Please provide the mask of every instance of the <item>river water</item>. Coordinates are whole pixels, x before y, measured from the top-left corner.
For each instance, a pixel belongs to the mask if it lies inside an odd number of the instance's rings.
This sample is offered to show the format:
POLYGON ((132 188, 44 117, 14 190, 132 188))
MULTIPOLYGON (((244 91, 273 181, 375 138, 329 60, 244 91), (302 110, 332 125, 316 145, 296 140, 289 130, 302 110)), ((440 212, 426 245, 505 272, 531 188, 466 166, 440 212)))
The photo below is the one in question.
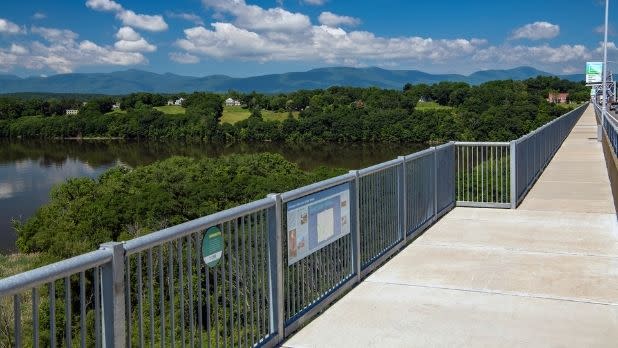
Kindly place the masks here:
POLYGON ((121 164, 133 167, 147 164, 176 155, 195 157, 216 157, 229 154, 246 154, 266 152, 278 153, 306 170, 321 166, 337 167, 348 169, 359 169, 423 149, 425 145, 411 144, 321 144, 301 146, 282 144, 237 144, 230 146, 219 146, 201 143, 195 143, 148 141, 143 142, 114 140, 74 141, 0 140, 0 253, 10 253, 16 250, 15 241, 16 237, 11 220, 26 220, 42 205, 46 203, 52 187, 72 177, 96 177, 111 167, 121 164))

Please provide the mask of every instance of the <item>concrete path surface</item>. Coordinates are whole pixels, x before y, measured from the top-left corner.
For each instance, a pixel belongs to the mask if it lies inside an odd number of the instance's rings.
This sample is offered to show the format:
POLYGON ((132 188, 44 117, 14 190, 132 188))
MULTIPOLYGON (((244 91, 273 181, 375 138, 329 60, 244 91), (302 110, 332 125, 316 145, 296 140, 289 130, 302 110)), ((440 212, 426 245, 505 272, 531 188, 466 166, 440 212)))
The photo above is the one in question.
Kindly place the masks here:
POLYGON ((618 347, 618 226, 601 144, 595 141, 596 129, 593 110, 590 106, 531 191, 517 210, 456 208, 326 311, 285 342, 283 347, 618 347))

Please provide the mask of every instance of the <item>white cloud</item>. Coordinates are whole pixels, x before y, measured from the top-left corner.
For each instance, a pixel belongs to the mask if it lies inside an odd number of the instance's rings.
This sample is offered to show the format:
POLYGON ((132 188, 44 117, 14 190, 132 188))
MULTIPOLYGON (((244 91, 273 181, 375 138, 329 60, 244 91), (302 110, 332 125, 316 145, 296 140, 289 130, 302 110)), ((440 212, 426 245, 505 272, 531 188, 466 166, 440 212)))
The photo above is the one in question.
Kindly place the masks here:
POLYGON ((86 2, 86 6, 92 9, 100 11, 111 11, 115 12, 122 11, 123 7, 119 4, 113 1, 109 0, 89 0, 86 2))
POLYGON ((125 9, 117 2, 110 0, 86 0, 86 6, 94 10, 100 11, 115 12, 116 18, 120 19, 123 24, 127 26, 130 26, 149 31, 154 31, 154 32, 167 30, 168 26, 161 15, 154 15, 136 14, 134 11, 125 9))
POLYGON ((125 11, 118 12, 116 16, 121 20, 124 25, 132 26, 138 28, 145 30, 152 31, 163 31, 168 29, 168 26, 161 15, 149 15, 137 14, 130 10, 123 10, 125 11))
POLYGON ((47 18, 47 15, 45 13, 41 12, 37 12, 32 15, 32 19, 39 20, 47 18))
POLYGON ((78 34, 71 31, 53 28, 33 27, 32 33, 41 36, 45 42, 35 41, 31 42, 27 48, 13 43, 9 49, 0 49, 0 70, 10 70, 18 66, 31 70, 50 69, 59 73, 68 73, 73 71, 79 66, 118 65, 124 66, 147 63, 147 59, 139 52, 128 52, 112 47, 99 45, 89 40, 78 41, 78 34))
POLYGON ((191 54, 179 52, 172 52, 169 54, 169 58, 174 61, 178 63, 185 64, 194 64, 200 62, 200 58, 196 56, 191 54))
POLYGON ((548 22, 542 21, 538 21, 533 23, 527 24, 514 30, 511 36, 511 39, 527 39, 534 40, 549 39, 554 38, 559 35, 560 30, 559 26, 548 22))
POLYGON ((31 30, 32 33, 37 34, 41 36, 47 40, 54 43, 59 42, 61 43, 75 40, 78 38, 78 34, 70 30, 53 28, 39 27, 33 26, 31 30))
POLYGON ((123 27, 119 29, 116 35, 118 41, 113 45, 117 50, 125 52, 152 52, 156 50, 156 46, 149 43, 138 33, 130 27, 123 27))
POLYGON ((330 27, 349 26, 355 26, 360 24, 360 19, 348 16, 343 16, 337 15, 331 12, 326 11, 321 13, 318 18, 319 23, 330 27))
POLYGON ((581 62, 591 58, 590 50, 582 45, 564 45, 553 47, 548 45, 534 46, 525 46, 521 45, 515 46, 493 46, 480 50, 474 55, 473 59, 479 61, 485 61, 497 63, 503 63, 524 65, 528 65, 532 62, 550 64, 574 62, 581 62))
POLYGON ((171 12, 167 12, 166 15, 171 18, 182 19, 193 23, 196 25, 204 25, 204 22, 201 17, 193 13, 171 12))
POLYGON ((23 46, 16 44, 12 43, 14 44, 11 44, 10 50, 9 52, 16 55, 24 55, 29 53, 28 49, 23 46))
POLYGON ((24 30, 14 23, 5 19, 0 18, 0 33, 9 34, 19 34, 24 32, 24 30))
POLYGON ((279 7, 275 8, 265 9, 255 5, 250 5, 246 4, 245 0, 202 0, 203 4, 218 11, 231 14, 235 17, 234 24, 239 28, 253 30, 260 32, 270 31, 275 32, 299 32, 307 30, 311 28, 311 22, 308 16, 300 13, 293 13, 279 7))
POLYGON ((302 0, 302 2, 309 5, 320 6, 325 4, 327 0, 302 0))
MULTIPOLYGON (((614 51, 618 50, 618 48, 614 42, 608 40, 607 47, 608 52, 614 51)), ((604 50, 603 42, 601 40, 595 50, 596 53, 600 55, 603 54, 604 50)))
POLYGON ((387 60, 414 61, 425 59, 440 61, 471 54, 487 43, 483 40, 473 39, 435 40, 430 38, 414 37, 392 38, 379 37, 369 32, 359 31, 347 32, 340 28, 333 28, 322 25, 312 27, 306 35, 274 35, 270 33, 263 34, 237 27, 233 23, 212 23, 213 30, 202 27, 185 29, 185 38, 177 41, 177 46, 194 55, 202 55, 217 58, 235 58, 243 60, 268 61, 299 60, 321 60, 330 63, 361 62, 386 62, 387 60))

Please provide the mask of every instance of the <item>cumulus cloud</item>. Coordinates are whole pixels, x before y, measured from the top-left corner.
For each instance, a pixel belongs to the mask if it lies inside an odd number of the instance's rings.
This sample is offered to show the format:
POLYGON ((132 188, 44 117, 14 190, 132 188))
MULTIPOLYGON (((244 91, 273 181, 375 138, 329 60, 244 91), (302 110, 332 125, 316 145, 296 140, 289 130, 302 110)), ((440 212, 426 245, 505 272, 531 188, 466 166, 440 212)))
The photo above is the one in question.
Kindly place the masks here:
POLYGON ((223 13, 232 14, 235 18, 234 24, 239 28, 257 31, 294 32, 299 32, 307 30, 311 28, 311 22, 308 16, 300 13, 293 13, 279 7, 275 8, 265 9, 255 5, 250 5, 246 4, 245 0, 236 0, 232 1, 226 0, 201 0, 206 7, 212 8, 223 13))
POLYGON ((123 7, 119 4, 113 1, 109 0, 89 0, 86 2, 86 6, 90 8, 95 10, 102 11, 118 12, 123 10, 123 7))
POLYGON ((528 39, 533 40, 550 39, 554 38, 559 35, 560 29, 559 25, 556 25, 548 22, 542 21, 538 21, 533 23, 527 24, 514 30, 511 36, 511 39, 528 39))
POLYGON ((193 13, 171 12, 167 12, 166 15, 171 18, 180 19, 182 19, 191 22, 196 25, 204 25, 202 18, 197 15, 193 13))
POLYGON ((302 0, 302 2, 309 5, 320 6, 325 4, 327 0, 302 0))
POLYGON ((356 61, 360 58, 366 61, 381 62, 388 60, 403 60, 407 61, 425 59, 440 61, 472 53, 480 47, 486 44, 485 40, 471 39, 437 40, 419 37, 387 38, 377 36, 370 32, 358 31, 348 32, 340 28, 334 28, 323 25, 311 27, 307 35, 274 35, 270 33, 260 33, 237 27, 231 23, 212 23, 212 29, 201 27, 186 29, 184 38, 177 41, 176 45, 189 53, 217 58, 234 58, 259 61, 288 60, 313 60, 320 59, 330 63, 343 63, 347 61, 356 61))
POLYGON ((360 24, 360 19, 348 16, 337 15, 333 13, 327 11, 321 13, 318 18, 319 23, 330 27, 349 26, 355 26, 360 24))
MULTIPOLYGON (((614 42, 608 40, 607 47, 608 52, 614 51, 618 50, 618 48, 614 42)), ((603 54, 604 50, 604 45, 602 41, 600 41, 595 51, 596 53, 600 55, 603 54)))
POLYGON ((194 64, 200 62, 200 58, 196 56, 191 54, 179 52, 172 52, 169 54, 169 58, 173 61, 183 64, 194 64))
MULTIPOLYGON (((9 70, 18 67, 34 70, 49 69, 59 73, 68 73, 73 71, 79 66, 118 65, 124 66, 147 63, 147 59, 139 52, 127 52, 114 47, 102 46, 88 40, 79 41, 77 33, 68 30, 40 27, 33 27, 31 32, 41 37, 43 42, 36 40, 30 43, 29 47, 13 44, 7 49, 0 48, 0 69, 9 70)), ((129 36, 133 34, 125 32, 119 35, 123 36, 129 36)))
POLYGON ((32 19, 39 20, 47 18, 47 15, 45 13, 41 12, 37 12, 32 15, 32 19))
POLYGON ((0 33, 9 34, 19 34, 24 32, 24 30, 16 24, 12 22, 2 18, 0 18, 0 33))
POLYGON ((119 29, 115 37, 119 40, 113 45, 117 50, 127 52, 152 52, 156 50, 156 46, 149 43, 138 33, 130 27, 123 27, 119 29))
POLYGON ((534 46, 526 46, 522 45, 512 46, 504 45, 506 46, 492 46, 479 50, 473 57, 474 60, 487 62, 502 63, 525 65, 535 62, 551 64, 583 61, 592 58, 588 48, 582 45, 564 45, 553 47, 548 45, 534 46))
POLYGON ((125 25, 134 27, 145 30, 154 32, 167 30, 168 26, 161 15, 154 15, 136 14, 134 11, 125 9, 117 2, 110 0, 86 0, 86 6, 94 10, 98 11, 115 12, 117 18, 125 25))

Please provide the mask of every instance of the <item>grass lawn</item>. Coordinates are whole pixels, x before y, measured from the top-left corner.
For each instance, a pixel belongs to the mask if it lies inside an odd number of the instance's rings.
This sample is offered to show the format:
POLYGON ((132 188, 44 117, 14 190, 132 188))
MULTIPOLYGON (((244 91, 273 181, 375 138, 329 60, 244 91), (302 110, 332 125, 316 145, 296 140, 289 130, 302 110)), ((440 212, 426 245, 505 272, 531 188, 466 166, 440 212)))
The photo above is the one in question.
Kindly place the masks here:
POLYGON ((435 102, 419 102, 416 106, 416 110, 424 111, 431 110, 449 110, 453 109, 452 107, 448 106, 442 106, 435 102))
MULTIPOLYGON (((229 123, 233 124, 239 121, 241 121, 249 117, 251 112, 247 109, 245 109, 239 106, 225 106, 223 112, 221 123, 229 123)), ((282 121, 286 119, 288 115, 288 112, 278 112, 267 110, 261 110, 262 116, 264 120, 271 120, 282 121)), ((294 117, 298 116, 298 112, 293 112, 294 117)))
POLYGON ((183 114, 185 113, 185 109, 181 106, 175 105, 164 105, 166 106, 162 106, 154 107, 154 109, 158 110, 166 114, 183 114))
POLYGON ((116 110, 106 113, 106 115, 122 114, 126 114, 126 111, 124 110, 119 110, 121 109, 117 110, 116 110))

